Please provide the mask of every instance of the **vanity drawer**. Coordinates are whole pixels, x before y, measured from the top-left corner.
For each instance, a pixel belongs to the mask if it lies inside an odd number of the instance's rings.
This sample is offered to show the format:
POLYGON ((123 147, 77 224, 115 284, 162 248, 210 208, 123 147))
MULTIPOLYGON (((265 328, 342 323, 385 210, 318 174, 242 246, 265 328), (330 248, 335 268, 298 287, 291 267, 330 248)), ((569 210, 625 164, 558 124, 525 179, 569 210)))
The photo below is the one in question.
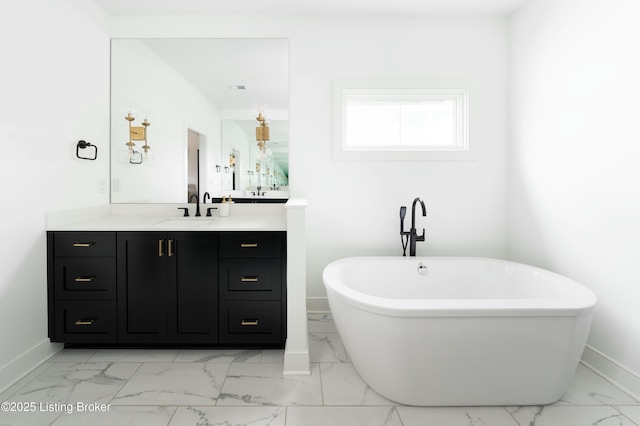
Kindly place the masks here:
POLYGON ((116 299, 116 258, 68 258, 62 257, 55 259, 55 296, 56 300, 64 300, 87 299, 91 300, 106 299, 116 299))
POLYGON ((55 314, 56 332, 55 339, 51 340, 69 343, 113 343, 117 341, 117 310, 115 301, 63 301, 55 303, 55 314))
POLYGON ((279 257, 283 256, 283 250, 285 242, 285 232, 222 232, 220 235, 220 244, 219 248, 220 257, 279 257))
POLYGON ((54 232, 54 256, 83 257, 116 256, 116 241, 115 232, 54 232))
POLYGON ((250 345, 273 344, 282 344, 282 306, 280 301, 227 301, 220 304, 220 329, 219 338, 221 344, 246 344, 250 345))
POLYGON ((281 300, 282 292, 282 265, 280 259, 268 258, 226 258, 219 261, 219 296, 221 300, 281 300))

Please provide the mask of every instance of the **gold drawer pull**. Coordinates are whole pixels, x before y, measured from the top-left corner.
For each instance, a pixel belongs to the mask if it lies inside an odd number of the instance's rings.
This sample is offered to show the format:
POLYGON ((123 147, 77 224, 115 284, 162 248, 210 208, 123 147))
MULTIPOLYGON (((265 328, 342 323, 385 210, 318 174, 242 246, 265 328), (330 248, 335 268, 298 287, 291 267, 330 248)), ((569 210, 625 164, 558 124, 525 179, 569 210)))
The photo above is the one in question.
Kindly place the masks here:
POLYGON ((244 276, 241 278, 241 282, 257 282, 259 281, 259 277, 257 276, 244 276))
POLYGON ((172 257, 174 253, 173 252, 173 239, 169 239, 168 242, 168 256, 171 257, 172 257))
POLYGON ((76 325, 91 325, 94 323, 95 319, 80 319, 75 322, 76 325))
POLYGON ((163 257, 164 253, 163 252, 164 241, 163 239, 159 239, 158 242, 158 255, 159 257, 163 257))
POLYGON ((89 276, 91 277, 77 277, 73 280, 76 282, 91 282, 96 278, 93 276, 89 276))
POLYGON ((73 247, 90 247, 96 244, 95 242, 90 242, 86 243, 78 242, 80 243, 75 243, 74 242, 73 247))
POLYGON ((255 319, 256 320, 242 320, 241 323, 242 326, 258 326, 258 324, 259 320, 255 319))
POLYGON ((241 243, 241 248, 254 248, 258 247, 258 243, 241 243))

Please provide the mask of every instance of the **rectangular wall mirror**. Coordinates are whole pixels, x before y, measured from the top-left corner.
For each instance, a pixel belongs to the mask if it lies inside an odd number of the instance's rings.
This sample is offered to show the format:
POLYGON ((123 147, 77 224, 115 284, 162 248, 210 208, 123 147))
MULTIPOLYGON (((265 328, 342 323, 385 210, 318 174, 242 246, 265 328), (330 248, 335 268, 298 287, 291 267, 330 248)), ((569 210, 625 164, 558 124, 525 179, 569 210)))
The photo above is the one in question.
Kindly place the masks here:
POLYGON ((199 194, 201 203, 206 192, 215 200, 229 194, 238 201, 276 202, 288 198, 288 65, 288 39, 112 39, 111 44, 111 203, 187 203, 199 194))

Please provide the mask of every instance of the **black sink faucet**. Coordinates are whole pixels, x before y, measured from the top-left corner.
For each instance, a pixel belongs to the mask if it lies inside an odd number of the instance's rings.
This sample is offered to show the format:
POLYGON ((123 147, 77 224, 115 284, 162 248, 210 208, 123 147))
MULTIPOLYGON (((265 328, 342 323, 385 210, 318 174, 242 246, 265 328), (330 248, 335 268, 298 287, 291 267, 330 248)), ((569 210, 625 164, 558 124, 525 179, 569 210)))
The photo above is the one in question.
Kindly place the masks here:
POLYGON ((201 215, 200 211, 199 194, 195 193, 189 197, 189 203, 191 203, 193 198, 195 197, 196 199, 196 204, 197 204, 195 216, 198 217, 202 216, 201 215))
POLYGON ((412 205, 412 212, 411 227, 410 231, 404 231, 404 219, 406 215, 406 207, 401 205, 400 212, 400 217, 401 221, 400 226, 400 233, 403 244, 403 256, 406 256, 406 249, 408 243, 410 251, 410 256, 416 256, 416 243, 425 241, 425 229, 422 230, 422 235, 418 235, 415 225, 416 205, 419 201, 422 209, 422 216, 426 216, 426 208, 424 202, 419 198, 415 198, 412 205))
POLYGON ((203 197, 203 204, 206 204, 207 200, 207 198, 212 199, 209 193, 207 192, 206 191, 203 197))

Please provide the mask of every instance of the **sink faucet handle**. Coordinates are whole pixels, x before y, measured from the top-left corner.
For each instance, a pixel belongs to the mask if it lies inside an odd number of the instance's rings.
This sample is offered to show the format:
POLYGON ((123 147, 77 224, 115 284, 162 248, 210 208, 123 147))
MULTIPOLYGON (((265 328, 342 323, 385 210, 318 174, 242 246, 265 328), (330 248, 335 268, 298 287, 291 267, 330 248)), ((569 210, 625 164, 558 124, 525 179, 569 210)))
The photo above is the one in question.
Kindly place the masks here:
POLYGON ((213 216, 212 215, 211 211, 215 209, 217 209, 217 207, 208 207, 207 210, 206 216, 209 217, 213 216))
POLYGON ((184 217, 189 217, 189 211, 188 207, 181 207, 177 208, 180 210, 184 210, 183 218, 184 217))

